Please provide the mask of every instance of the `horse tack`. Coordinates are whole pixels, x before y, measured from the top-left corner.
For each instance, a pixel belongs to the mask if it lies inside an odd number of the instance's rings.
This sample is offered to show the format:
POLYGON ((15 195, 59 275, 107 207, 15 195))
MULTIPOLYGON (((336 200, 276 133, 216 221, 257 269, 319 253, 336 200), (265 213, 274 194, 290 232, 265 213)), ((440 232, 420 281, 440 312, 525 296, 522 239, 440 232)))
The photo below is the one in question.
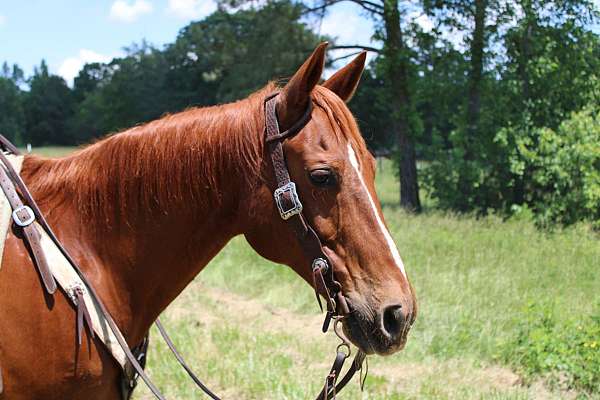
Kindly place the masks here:
MULTIPOLYGON (((274 200, 282 219, 287 222, 296 236, 299 244, 311 262, 315 293, 319 304, 322 310, 320 295, 326 300, 326 314, 322 329, 325 333, 334 319, 334 331, 342 341, 337 350, 335 359, 317 400, 331 400, 351 379, 358 371, 362 371, 362 364, 366 357, 365 353, 359 350, 345 376, 339 380, 344 361, 351 356, 350 347, 337 328, 341 320, 350 313, 341 285, 335 279, 332 263, 324 252, 320 239, 303 215, 302 205, 296 189, 295 183, 291 181, 283 149, 284 140, 296 134, 311 120, 312 104, 310 98, 305 113, 293 126, 284 132, 280 131, 276 110, 278 92, 265 98, 265 140, 272 164, 277 186, 274 191, 274 200)), ((4 168, 0 167, 0 185, 7 194, 14 210, 13 217, 15 223, 25 231, 32 227, 32 221, 36 219, 82 280, 116 338, 126 357, 128 364, 122 386, 123 399, 129 398, 136 383, 137 377, 141 377, 156 398, 160 400, 165 399, 144 371, 145 357, 147 350, 147 336, 141 344, 132 351, 120 333, 118 328, 97 294, 73 259, 55 236, 20 177, 12 168, 4 155, 0 150, 0 159, 4 164, 4 168), (27 205, 23 204, 14 186, 17 186, 27 205)), ((56 289, 56 284, 44 257, 43 251, 36 251, 35 247, 40 249, 38 235, 25 233, 25 236, 33 252, 34 263, 38 269, 48 293, 52 295, 56 289)), ((195 375, 177 350, 158 319, 156 325, 171 351, 198 387, 214 400, 220 400, 195 375)), ((84 309, 77 308, 78 334, 79 340, 84 320, 92 331, 89 313, 82 300, 81 293, 77 292, 79 303, 84 309)), ((0 134, 0 144, 8 153, 16 153, 19 151, 0 134)))
POLYGON ((343 342, 338 348, 336 357, 323 389, 316 399, 324 399, 335 398, 336 393, 342 389, 360 367, 366 355, 359 351, 350 369, 339 385, 336 385, 344 362, 350 355, 350 347, 337 328, 340 321, 350 313, 349 307, 343 294, 341 284, 335 280, 333 265, 325 253, 320 239, 303 214, 303 208, 297 192, 295 183, 291 181, 283 149, 283 141, 295 135, 309 122, 312 112, 312 101, 309 96, 307 108, 302 117, 285 132, 280 131, 277 115, 277 105, 278 93, 274 93, 265 100, 265 137, 277 185, 274 191, 274 198, 280 214, 281 218, 289 224, 305 254, 311 262, 315 293, 319 305, 322 309, 320 295, 326 300, 326 314, 322 329, 326 333, 331 321, 335 319, 334 331, 343 342), (340 351, 343 347, 347 347, 347 352, 340 351))
MULTIPOLYGON (((37 235, 30 236, 39 242, 40 236, 45 234, 47 239, 54 243, 56 249, 69 264, 82 284, 87 289, 89 297, 97 309, 98 314, 102 316, 108 332, 112 333, 112 336, 122 351, 126 361, 122 381, 127 381, 127 385, 122 383, 122 399, 129 399, 138 377, 142 379, 157 399, 166 400, 144 371, 145 359, 145 351, 144 342, 139 346, 131 350, 111 316, 108 312, 106 307, 75 261, 57 238, 23 181, 3 152, 2 148, 9 154, 19 154, 18 150, 4 136, 0 135, 0 165, 0 169, 8 178, 7 183, 1 185, 5 193, 18 190, 27 204, 27 212, 32 211, 28 216, 28 224, 23 226, 15 221, 16 225, 24 230, 28 225, 36 230, 37 235), (37 229, 36 224, 42 231, 42 235, 37 229)), ((82 311, 81 307, 87 307, 83 301, 76 303, 78 317, 88 321, 89 310, 82 311)), ((83 325, 78 323, 76 328, 83 329, 83 325)), ((24 235, 25 240, 29 241, 30 235, 24 235)), ((34 264, 39 269, 39 265, 34 257, 34 264)), ((17 218, 22 222, 20 214, 17 218)), ((17 194, 18 201, 22 201, 17 194)), ((32 247, 32 242, 27 243, 32 247)), ((72 294, 77 297, 77 292, 72 294)), ((53 276, 52 281, 56 284, 53 276)), ((17 207, 21 207, 18 202, 17 207)))
MULTIPOLYGON (((28 206, 23 204, 9 176, 10 173, 4 168, 0 168, 0 185, 13 210, 12 214, 12 218, 15 224, 21 228, 29 244, 34 261, 47 292, 51 295, 56 291, 57 287, 56 283, 51 273, 44 253, 40 244, 40 236, 33 223, 35 216, 32 209, 28 206)), ((0 158, 5 166, 10 163, 4 154, 0 154, 0 158)))
MULTIPOLYGON (((312 110, 312 102, 309 97, 308 105, 303 115, 293 126, 284 132, 280 131, 276 110, 277 92, 265 98, 265 139, 272 164, 277 186, 274 190, 274 200, 282 219, 289 223, 296 236, 299 243, 306 255, 312 260, 311 265, 316 297, 321 310, 323 309, 319 295, 323 296, 326 300, 327 310, 322 330, 327 333, 331 320, 335 320, 334 327, 334 332, 342 341, 336 352, 336 356, 324 385, 316 400, 325 400, 334 399, 337 393, 342 390, 357 372, 362 370, 362 365, 366 358, 366 354, 359 350, 346 374, 340 379, 341 371, 345 360, 350 357, 351 353, 349 344, 342 336, 337 327, 342 318, 348 315, 350 311, 342 292, 340 283, 335 281, 332 264, 324 252, 319 238, 302 213, 303 207, 297 192, 295 183, 291 181, 283 149, 283 141, 296 134, 310 121, 312 110)), ((214 400, 220 400, 193 372, 175 346, 159 320, 154 322, 163 338, 179 363, 202 391, 214 400)))

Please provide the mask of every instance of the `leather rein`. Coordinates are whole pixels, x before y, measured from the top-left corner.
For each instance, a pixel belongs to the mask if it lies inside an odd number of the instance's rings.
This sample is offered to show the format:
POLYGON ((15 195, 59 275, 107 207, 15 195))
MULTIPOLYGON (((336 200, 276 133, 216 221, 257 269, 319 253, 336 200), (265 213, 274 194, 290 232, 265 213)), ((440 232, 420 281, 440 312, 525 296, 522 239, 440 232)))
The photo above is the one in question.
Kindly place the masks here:
MULTIPOLYGON (((344 363, 351 355, 350 345, 339 330, 340 322, 350 314, 350 310, 342 291, 341 284, 335 280, 333 265, 323 250, 320 239, 303 214, 303 207, 298 195, 295 183, 291 181, 284 154, 283 142, 301 131, 311 118, 312 102, 309 96, 307 109, 301 118, 288 130, 280 132, 276 110, 278 92, 265 98, 265 141, 273 169, 277 186, 274 191, 274 200, 281 217, 291 228, 304 252, 311 261, 310 265, 316 297, 322 311, 321 295, 325 300, 326 310, 322 331, 326 333, 334 320, 334 331, 341 341, 336 350, 336 355, 329 373, 325 379, 324 385, 316 400, 324 400, 335 399, 337 393, 342 390, 358 371, 363 372, 363 363, 366 359, 366 354, 358 350, 351 365, 345 375, 341 378, 341 371, 344 363)), ((13 168, 3 151, 0 152, 0 184, 6 193, 12 193, 8 197, 13 209, 13 219, 17 225, 23 229, 26 238, 32 250, 34 264, 41 275, 45 290, 51 295, 56 291, 56 285, 39 245, 39 234, 31 229, 31 223, 36 220, 71 264, 76 272, 87 287, 90 295, 98 305, 117 341, 132 368, 130 376, 125 376, 122 383, 123 399, 128 399, 136 385, 138 377, 142 379, 156 398, 162 400, 166 399, 144 371, 146 351, 148 342, 147 336, 133 352, 122 338, 117 326, 100 298, 75 261, 54 234, 20 176, 13 168), (16 191, 15 186, 25 201, 22 202, 16 191)), ((214 400, 221 400, 195 375, 173 343, 158 318, 155 324, 170 350, 193 381, 204 393, 214 400)), ((78 335, 80 335, 84 320, 93 336, 86 309, 77 306, 78 335)), ((0 145, 8 153, 19 155, 19 150, 0 134, 0 145)), ((361 388, 365 382, 361 378, 361 388)), ((77 304, 85 304, 82 300, 77 304)))

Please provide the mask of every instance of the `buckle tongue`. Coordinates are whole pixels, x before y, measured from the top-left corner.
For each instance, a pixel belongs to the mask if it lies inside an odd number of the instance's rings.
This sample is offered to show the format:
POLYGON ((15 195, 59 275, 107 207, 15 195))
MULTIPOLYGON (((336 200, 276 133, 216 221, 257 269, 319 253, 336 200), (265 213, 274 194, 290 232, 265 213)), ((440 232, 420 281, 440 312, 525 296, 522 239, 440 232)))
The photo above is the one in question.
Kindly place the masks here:
POLYGON ((302 205, 298 196, 297 190, 294 182, 290 182, 276 189, 274 193, 274 197, 282 219, 286 220, 293 216, 301 213, 302 209, 302 205))

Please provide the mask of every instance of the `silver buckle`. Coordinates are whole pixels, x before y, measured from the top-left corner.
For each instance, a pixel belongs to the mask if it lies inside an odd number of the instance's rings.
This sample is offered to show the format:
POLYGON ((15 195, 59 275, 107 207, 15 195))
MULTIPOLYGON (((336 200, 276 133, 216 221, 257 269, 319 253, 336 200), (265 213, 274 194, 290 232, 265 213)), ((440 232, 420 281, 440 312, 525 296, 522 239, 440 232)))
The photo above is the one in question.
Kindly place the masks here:
POLYGON ((302 209, 302 205, 298 196, 294 182, 290 182, 276 189, 274 193, 274 197, 282 219, 286 220, 293 216, 301 213, 302 209), (293 206, 289 209, 284 209, 283 195, 286 193, 289 193, 293 206))
POLYGON ((25 205, 24 205, 15 209, 12 213, 12 217, 15 223, 16 224, 21 227, 25 227, 29 225, 35 220, 35 216, 32 209, 29 207, 25 205), (18 213, 22 211, 26 211, 28 213, 29 217, 24 220, 22 220, 18 213))

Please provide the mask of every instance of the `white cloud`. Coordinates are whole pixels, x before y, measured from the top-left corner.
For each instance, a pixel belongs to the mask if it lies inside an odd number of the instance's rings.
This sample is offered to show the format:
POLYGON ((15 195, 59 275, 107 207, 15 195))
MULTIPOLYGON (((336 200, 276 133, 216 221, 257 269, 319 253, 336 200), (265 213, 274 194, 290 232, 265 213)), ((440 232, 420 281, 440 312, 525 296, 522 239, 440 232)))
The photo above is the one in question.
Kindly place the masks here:
POLYGON ((4 25, 6 21, 6 17, 5 16, 0 14, 0 26, 3 26, 4 25))
POLYGON ((132 2, 125 0, 116 0, 112 5, 110 11, 110 18, 114 20, 128 23, 133 22, 138 19, 139 16, 153 12, 153 7, 151 3, 145 0, 136 0, 132 2))
POLYGON ((169 0, 168 3, 167 12, 179 18, 188 20, 191 19, 198 19, 206 16, 216 11, 217 7, 215 0, 169 0))
POLYGON ((77 56, 68 58, 63 61, 58 69, 58 74, 64 78, 70 86, 73 84, 73 80, 86 63, 101 62, 109 62, 113 57, 103 55, 87 49, 81 49, 77 56))

